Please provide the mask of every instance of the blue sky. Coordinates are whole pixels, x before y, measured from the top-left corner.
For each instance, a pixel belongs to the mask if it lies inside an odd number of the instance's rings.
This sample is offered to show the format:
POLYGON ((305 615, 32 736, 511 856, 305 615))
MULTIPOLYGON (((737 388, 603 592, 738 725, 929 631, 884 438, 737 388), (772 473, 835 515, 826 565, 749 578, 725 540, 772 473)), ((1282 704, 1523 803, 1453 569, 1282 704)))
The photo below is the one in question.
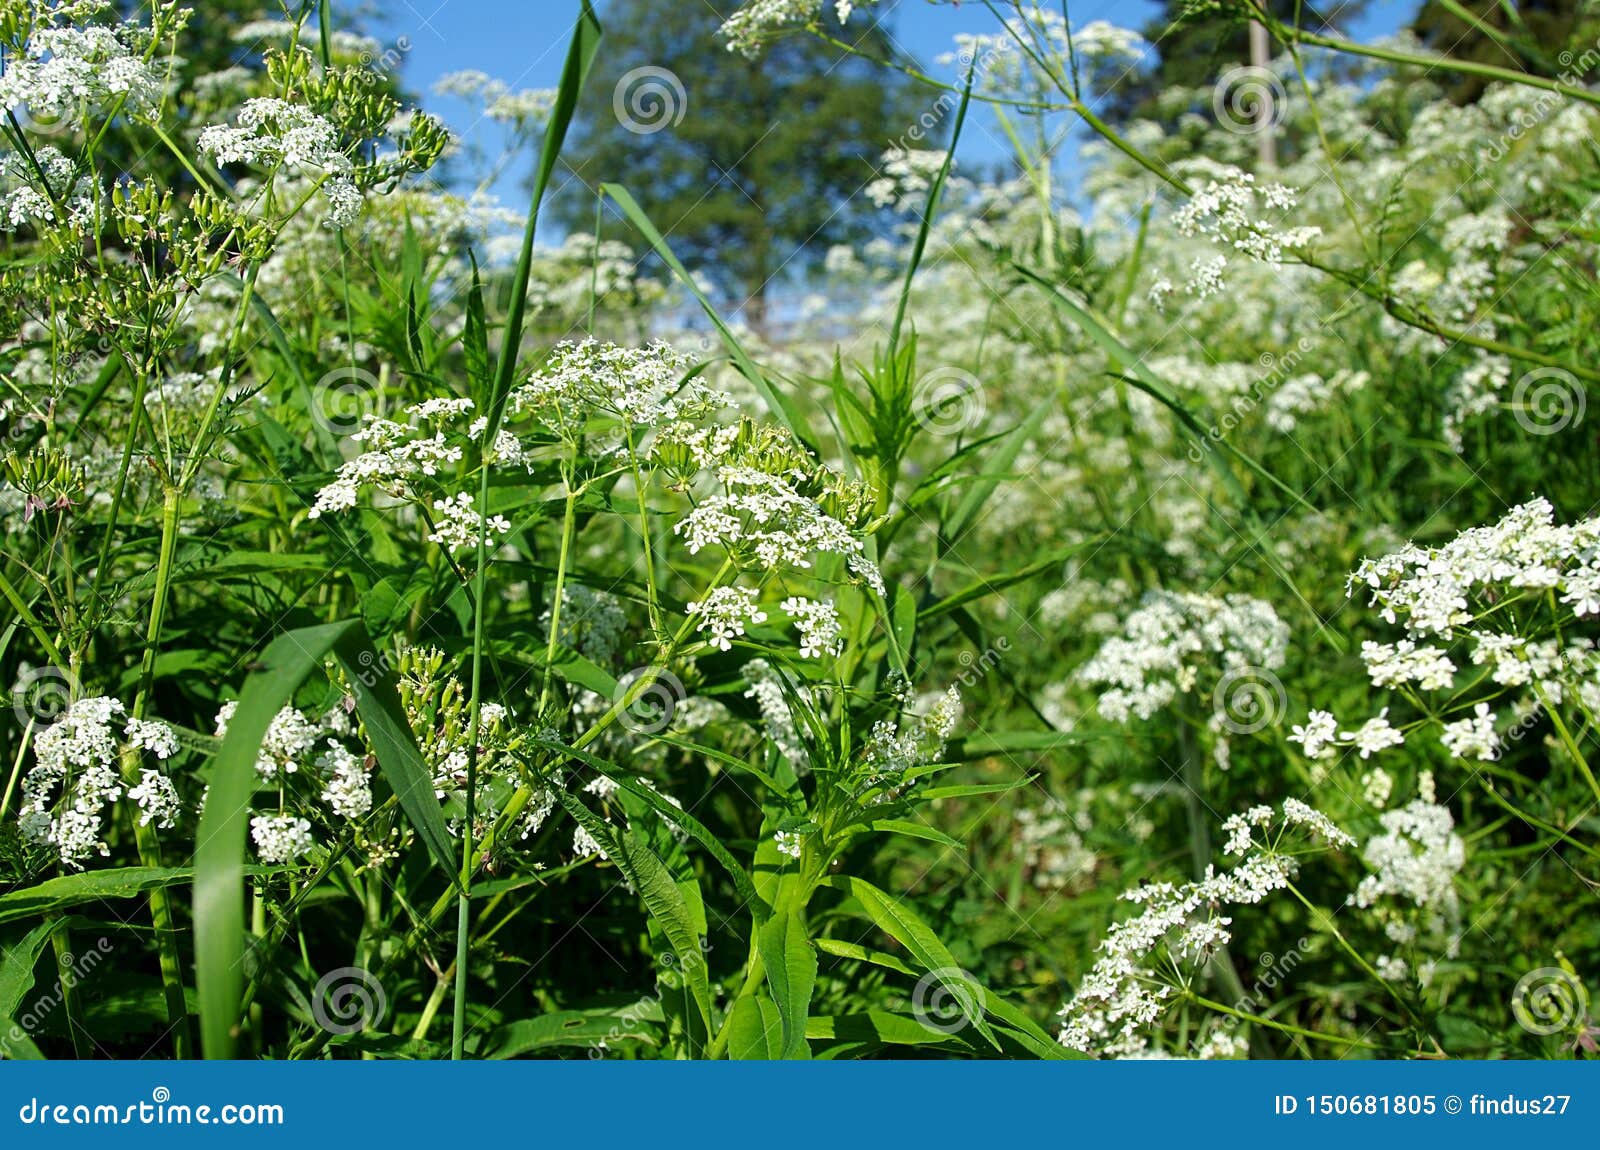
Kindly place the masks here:
MULTIPOLYGON (((468 69, 479 69, 517 88, 547 88, 556 86, 564 59, 567 33, 577 9, 577 0, 382 0, 380 16, 368 24, 387 49, 399 48, 403 78, 411 89, 425 95, 424 106, 442 117, 482 152, 492 157, 503 152, 504 136, 497 125, 479 119, 474 108, 463 100, 432 95, 433 84, 443 74, 468 69)), ((886 0, 873 11, 890 10, 889 25, 900 47, 927 65, 949 48, 956 33, 994 30, 994 18, 980 2, 932 5, 925 0, 886 0)), ((1146 0, 1077 0, 1068 6, 1075 27, 1097 19, 1140 29, 1157 8, 1146 0)), ((1362 40, 1393 31, 1414 13, 1418 0, 1370 0, 1366 11, 1351 29, 1362 40)), ((1003 158, 1005 150, 980 113, 963 139, 959 156, 966 162, 980 164, 1003 158)), ((523 156, 492 188, 510 206, 520 206, 522 174, 528 170, 530 160, 523 156)), ((730 11, 737 7, 736 0, 682 0, 730 11)), ((607 0, 595 0, 602 24, 607 17, 607 0)))

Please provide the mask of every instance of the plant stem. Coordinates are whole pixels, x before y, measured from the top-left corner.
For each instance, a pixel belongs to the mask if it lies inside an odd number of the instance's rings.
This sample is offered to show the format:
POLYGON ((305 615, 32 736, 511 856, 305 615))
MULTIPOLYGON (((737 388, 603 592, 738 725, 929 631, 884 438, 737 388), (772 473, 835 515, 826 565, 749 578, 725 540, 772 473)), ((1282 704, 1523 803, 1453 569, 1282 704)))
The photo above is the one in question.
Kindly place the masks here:
MULTIPOLYGON (((180 491, 170 484, 163 494, 162 531, 154 591, 141 661, 138 691, 129 716, 142 719, 147 713, 154 676, 154 666, 165 616, 179 524, 180 491)), ((164 995, 174 1040, 175 1057, 183 1060, 193 1056, 181 961, 171 905, 166 888, 156 886, 148 895, 154 936, 158 949, 164 995)), ((134 818, 135 841, 142 866, 159 868, 163 865, 159 837, 153 824, 134 818)), ((125 782, 134 786, 140 781, 140 751, 129 746, 122 754, 122 772, 125 782)))

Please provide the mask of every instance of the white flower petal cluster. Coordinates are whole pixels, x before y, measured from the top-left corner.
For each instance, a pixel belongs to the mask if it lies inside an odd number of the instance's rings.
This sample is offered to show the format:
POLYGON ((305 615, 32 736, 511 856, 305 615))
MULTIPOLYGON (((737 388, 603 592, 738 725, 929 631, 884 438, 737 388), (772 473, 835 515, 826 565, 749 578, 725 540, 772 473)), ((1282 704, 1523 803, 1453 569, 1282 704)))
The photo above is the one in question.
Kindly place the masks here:
POLYGON ((511 531, 511 523, 502 515, 480 515, 475 506, 475 497, 466 491, 434 502, 435 529, 427 535, 428 540, 452 552, 477 548, 481 539, 486 537, 490 548, 511 531))
POLYGON ((0 155, 0 232, 11 233, 25 227, 39 229, 62 224, 78 229, 88 229, 96 223, 103 198, 102 190, 97 180, 79 172, 76 163, 54 147, 40 146, 35 149, 38 170, 20 153, 8 151, 0 155))
POLYGON ((353 509, 362 490, 369 486, 401 498, 419 477, 436 477, 442 469, 460 462, 465 452, 460 444, 450 441, 452 425, 461 422, 472 410, 471 400, 434 398, 406 409, 407 424, 368 415, 364 426, 350 438, 366 446, 366 451, 340 465, 333 481, 321 489, 307 517, 315 519, 326 513, 353 509))
POLYGON ((1210 180, 1174 215, 1178 233, 1186 237, 1203 236, 1231 247, 1263 263, 1281 263, 1285 252, 1305 248, 1322 233, 1319 227, 1300 227, 1278 231, 1275 221, 1258 214, 1258 208, 1281 214, 1295 208, 1298 193, 1282 184, 1256 184, 1254 175, 1235 169, 1225 169, 1221 179, 1210 180))
POLYGON ((746 466, 721 467, 717 475, 726 492, 705 498, 674 526, 674 533, 684 536, 693 555, 709 545, 750 553, 762 566, 772 570, 783 565, 809 569, 813 552, 859 558, 864 547, 860 538, 843 523, 827 514, 815 501, 797 493, 784 478, 746 466))
MULTIPOLYGON (((1411 544, 1380 558, 1365 560, 1348 579, 1348 594, 1364 586, 1386 622, 1403 626, 1407 636, 1394 643, 1363 642, 1361 654, 1372 683, 1383 689, 1456 690, 1464 664, 1480 668, 1474 685, 1531 689, 1510 699, 1513 718, 1519 723, 1542 708, 1593 695, 1600 661, 1593 638, 1573 634, 1573 626, 1600 614, 1600 518, 1557 526, 1551 503, 1541 498, 1514 508, 1492 526, 1469 529, 1444 545, 1426 548, 1411 544), (1452 651, 1452 643, 1465 647, 1465 658, 1452 651)), ((1441 723, 1440 741, 1454 758, 1482 761, 1495 760, 1503 748, 1491 699, 1452 700, 1441 723)), ((1334 737, 1315 724, 1327 712, 1313 712, 1305 730, 1295 729, 1310 758, 1322 757, 1341 740, 1360 749, 1363 757, 1402 741, 1402 735, 1387 723, 1386 710, 1357 731, 1334 737)))
POLYGON ((714 588, 703 600, 690 602, 687 607, 688 614, 698 619, 696 630, 706 634, 708 643, 720 650, 730 650, 732 639, 746 634, 746 624, 757 625, 766 621, 768 617, 758 604, 756 592, 752 589, 731 586, 714 588))
POLYGON ((1417 799, 1379 816, 1384 831, 1367 841, 1361 854, 1370 871, 1348 900, 1355 907, 1372 910, 1391 941, 1403 945, 1425 942, 1432 950, 1453 958, 1459 951, 1460 900, 1454 880, 1465 864, 1466 848, 1447 806, 1432 801, 1431 782, 1417 799))
POLYGON ((266 864, 290 864, 309 853, 315 845, 309 821, 292 814, 254 816, 250 821, 251 838, 260 859, 266 864))
POLYGON ((1412 544, 1383 557, 1364 561, 1349 578, 1349 591, 1364 585, 1387 623, 1402 623, 1409 633, 1451 638, 1456 628, 1471 624, 1478 616, 1509 597, 1551 591, 1580 618, 1600 615, 1600 518, 1589 518, 1567 526, 1555 525, 1552 504, 1541 498, 1513 508, 1494 525, 1467 530, 1442 547, 1422 547, 1412 544))
POLYGON ((238 112, 233 126, 213 125, 202 130, 197 141, 198 150, 219 165, 246 164, 289 175, 310 174, 323 177, 321 189, 330 203, 328 223, 332 227, 346 227, 358 217, 365 200, 352 178, 354 163, 343 150, 338 131, 330 121, 307 107, 269 96, 248 99, 238 112))
MULTIPOLYGON (((115 697, 99 696, 75 700, 54 723, 40 731, 34 741, 35 765, 22 781, 19 826, 26 840, 55 847, 63 864, 77 869, 92 855, 106 856, 109 850, 101 838, 105 809, 125 794, 119 767, 123 743, 165 759, 178 751, 175 733, 166 724, 151 720, 127 719, 124 706, 115 697)), ((158 769, 142 768, 140 781, 126 795, 138 807, 140 824, 171 828, 181 808, 174 786, 158 769)))
MULTIPOLYGON (((721 26, 719 33, 728 51, 734 51, 753 59, 760 56, 767 42, 776 34, 793 27, 814 23, 820 19, 827 4, 825 0, 751 0, 730 16, 721 26)), ((846 24, 856 7, 866 7, 875 0, 832 0, 832 11, 839 25, 846 24)))
POLYGON ((1221 597, 1153 590, 1126 619, 1122 635, 1107 639, 1096 654, 1076 672, 1081 682, 1104 688, 1097 705, 1101 715, 1112 722, 1126 722, 1130 716, 1148 720, 1182 693, 1193 691, 1201 670, 1217 674, 1246 669, 1270 670, 1283 666, 1290 631, 1266 601, 1238 595, 1221 597))
POLYGON ((565 341, 557 345, 545 366, 511 394, 507 409, 513 415, 534 417, 559 433, 579 433, 591 417, 608 416, 636 428, 656 428, 682 420, 693 420, 733 406, 732 397, 697 378, 685 379, 691 360, 661 340, 639 349, 587 339, 581 342, 565 341))
POLYGON ((1150 1029, 1158 1022, 1175 988, 1157 974, 1162 953, 1173 965, 1202 967, 1218 949, 1230 943, 1232 918, 1222 913, 1226 907, 1255 905, 1290 882, 1296 872, 1297 860, 1274 847, 1293 828, 1303 828, 1330 845, 1353 845, 1355 841, 1322 814, 1295 800, 1287 801, 1280 815, 1262 805, 1227 820, 1228 852, 1243 857, 1235 868, 1220 873, 1209 867, 1204 878, 1182 884, 1154 883, 1124 892, 1122 898, 1145 908, 1138 916, 1115 924, 1100 945, 1101 956, 1080 982, 1072 999, 1060 1011, 1062 1026, 1057 1038, 1063 1046, 1104 1057, 1134 1057, 1148 1050, 1150 1029), (1260 830, 1273 845, 1255 842, 1254 832, 1260 830))
POLYGON ((831 602, 815 600, 800 596, 789 596, 780 605, 780 609, 789 615, 794 622, 800 638, 800 654, 802 658, 819 658, 825 655, 836 656, 843 651, 842 629, 836 606, 831 602))
POLYGON ((352 820, 364 817, 371 809, 373 800, 369 770, 365 758, 355 754, 338 742, 329 739, 325 751, 315 759, 315 765, 326 781, 320 796, 337 817, 352 820))
POLYGON ((962 703, 959 687, 952 685, 943 693, 925 697, 917 709, 910 709, 897 720, 881 720, 874 724, 862 750, 862 763, 865 773, 862 785, 865 789, 882 788, 872 799, 878 803, 889 801, 899 794, 904 785, 903 776, 912 769, 939 761, 962 716, 962 703))
MULTIPOLYGON (((283 707, 271 722, 261 744, 255 765, 258 776, 265 783, 277 783, 298 772, 308 761, 318 739, 328 732, 322 725, 312 720, 291 705, 283 707)), ((215 733, 219 738, 225 737, 238 706, 238 700, 229 700, 220 707, 215 722, 215 733)))
POLYGON ((0 109, 13 110, 25 107, 31 116, 55 118, 103 113, 118 105, 128 113, 152 106, 162 93, 162 73, 145 57, 150 34, 133 22, 114 26, 44 27, 34 29, 21 54, 8 56, 0 73, 0 109))

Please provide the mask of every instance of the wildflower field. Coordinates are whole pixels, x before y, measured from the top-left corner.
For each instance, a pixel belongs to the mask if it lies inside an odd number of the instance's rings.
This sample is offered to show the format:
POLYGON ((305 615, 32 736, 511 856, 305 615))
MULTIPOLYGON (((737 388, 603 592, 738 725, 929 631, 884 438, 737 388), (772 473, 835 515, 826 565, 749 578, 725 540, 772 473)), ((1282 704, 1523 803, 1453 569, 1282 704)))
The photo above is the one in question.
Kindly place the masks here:
POLYGON ((1420 21, 1364 38, 1291 2, 1181 0, 1140 34, 1072 5, 969 2, 944 53, 916 56, 894 37, 949 4, 770 0, 702 5, 687 32, 647 4, 538 0, 528 52, 562 60, 546 89, 463 71, 419 89, 394 34, 353 3, 0 0, 0 683, 0 1052, 9 1059, 1593 1058, 1600 1031, 1600 410, 1600 9, 1465 3, 1449 36, 1420 21), (448 97, 498 126, 501 154, 477 155, 432 107, 448 97), (806 129, 776 167, 767 142, 806 129))

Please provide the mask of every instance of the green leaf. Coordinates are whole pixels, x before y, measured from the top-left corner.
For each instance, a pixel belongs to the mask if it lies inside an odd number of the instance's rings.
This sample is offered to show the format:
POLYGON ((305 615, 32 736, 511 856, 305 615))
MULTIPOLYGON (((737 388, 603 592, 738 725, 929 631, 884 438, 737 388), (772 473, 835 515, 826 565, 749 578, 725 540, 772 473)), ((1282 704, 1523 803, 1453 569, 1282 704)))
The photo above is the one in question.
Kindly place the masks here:
POLYGON ((934 1046, 956 1041, 955 1036, 925 1026, 915 1018, 884 1011, 869 1011, 861 1013, 832 1016, 813 1016, 807 1021, 806 1038, 816 1040, 837 1040, 860 1044, 873 1049, 892 1046, 934 1046))
POLYGON ((758 950, 765 966, 767 981, 781 1021, 782 1039, 780 1056, 787 1059, 804 1058, 810 1053, 805 1043, 805 1026, 817 972, 817 958, 799 914, 791 909, 769 919, 760 929, 757 936, 758 950))
POLYGON ((208 1058, 231 1058, 235 1044, 235 1026, 242 992, 244 848, 250 804, 257 788, 255 761, 269 725, 305 679, 332 653, 345 669, 382 770, 425 845, 454 883, 454 852, 428 774, 406 724, 391 672, 373 649, 358 620, 293 630, 276 638, 263 653, 260 666, 248 679, 213 765, 210 786, 198 829, 194 881, 196 976, 202 1026, 202 1049, 208 1058))
POLYGON ((462 340, 462 351, 468 377, 473 384, 473 394, 478 394, 491 385, 492 379, 483 294, 476 259, 469 248, 469 258, 471 262, 471 282, 466 304, 465 325, 462 340))
POLYGON ((1054 407, 1055 397, 1049 397, 1039 403, 1022 423, 1009 433, 1004 441, 987 462, 985 471, 970 484, 956 508, 940 528, 941 539, 948 542, 959 540, 984 507, 999 484, 1007 478, 1020 452, 1054 407))
MULTIPOLYGON (((748 996, 739 999, 734 1005, 728 1020, 728 1057, 737 1060, 777 1060, 785 1057, 785 1026, 778 1007, 772 1002, 761 996, 748 996)), ((804 1047, 805 1037, 803 1033, 798 1036, 800 1044, 804 1047)))
POLYGON ((558 159, 601 40, 602 29, 589 0, 582 0, 554 103, 542 143, 510 298, 486 417, 488 422, 481 442, 493 443, 502 423, 505 405, 520 350, 539 211, 557 164, 558 159))
POLYGON ((190 868, 129 867, 110 871, 89 871, 52 878, 29 888, 0 895, 0 923, 32 917, 86 902, 133 897, 157 888, 178 885, 190 880, 195 872, 190 868))
POLYGON ((624 1039, 640 1041, 653 1047, 658 1043, 654 1029, 643 1025, 642 1011, 618 1012, 591 1010, 587 1011, 555 1011, 535 1018, 519 1020, 497 1028, 491 1034, 478 1055, 491 1060, 508 1059, 542 1051, 567 1047, 592 1047, 601 1042, 624 1039))
POLYGON ((998 1049, 999 1043, 992 1029, 984 1019, 984 1001, 990 995, 971 982, 948 949, 931 929, 899 900, 862 879, 836 874, 823 880, 824 884, 841 891, 854 898, 875 925, 906 948, 924 970, 935 977, 958 1005, 971 1025, 998 1049))
POLYGON ((561 805, 605 850, 610 859, 630 881, 652 919, 656 922, 676 951, 679 960, 677 965, 684 973, 705 1029, 709 1031, 711 1014, 709 980, 700 939, 693 916, 683 892, 662 860, 630 831, 620 831, 588 808, 581 800, 558 788, 555 792, 561 805))
POLYGON ((875 819, 861 824, 861 830, 865 831, 892 834, 934 842, 961 851, 967 850, 965 844, 949 835, 925 824, 899 819, 875 819))
POLYGON ((15 1015, 24 997, 34 984, 34 972, 40 954, 55 931, 64 925, 61 920, 52 920, 39 925, 25 935, 19 943, 0 949, 0 1021, 8 1020, 15 1015))
POLYGON ((917 977, 917 972, 897 956, 881 951, 871 949, 859 944, 831 938, 817 938, 814 943, 818 950, 831 956, 861 961, 913 977, 917 977))

